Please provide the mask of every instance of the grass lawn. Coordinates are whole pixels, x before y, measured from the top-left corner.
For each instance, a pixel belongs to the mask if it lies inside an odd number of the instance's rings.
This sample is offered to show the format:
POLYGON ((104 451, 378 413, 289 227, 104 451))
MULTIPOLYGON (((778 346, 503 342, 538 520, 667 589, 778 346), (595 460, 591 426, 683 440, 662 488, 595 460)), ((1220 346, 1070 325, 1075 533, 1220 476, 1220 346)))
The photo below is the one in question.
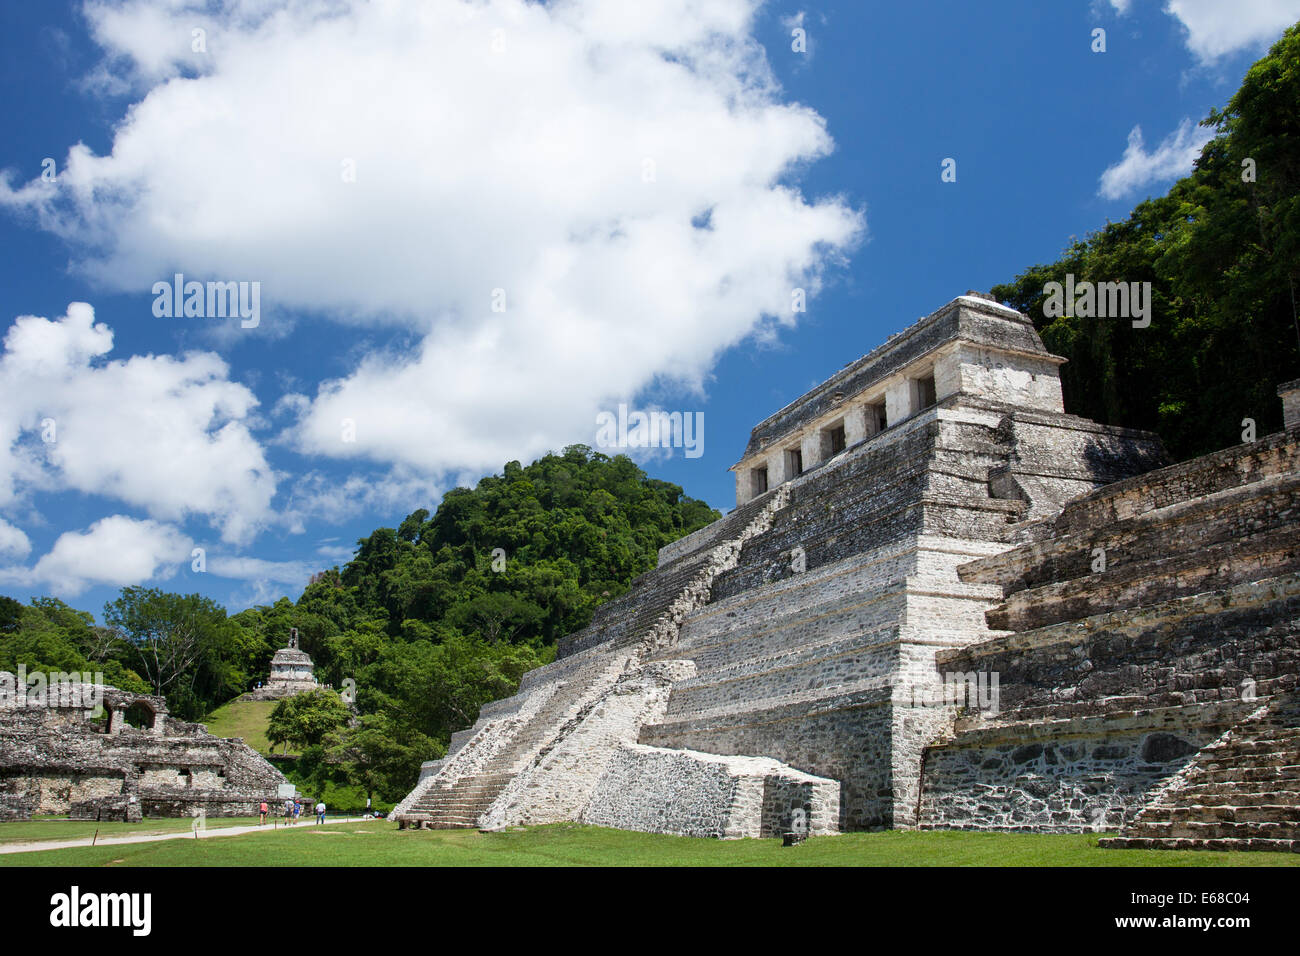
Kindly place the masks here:
MULTIPOLYGON (((398 831, 394 823, 378 821, 325 826, 299 825, 296 830, 231 837, 0 855, 0 866, 347 866, 370 865, 431 866, 540 866, 563 865, 644 866, 698 865, 715 866, 1201 866, 1300 866, 1300 854, 1241 852, 1103 850, 1097 847, 1098 834, 1064 835, 892 831, 813 838, 801 846, 785 849, 777 839, 725 841, 656 835, 563 824, 486 834, 471 830, 441 831, 398 831)), ((13 824, 0 824, 1 834, 13 824)))
MULTIPOLYGON (((0 823, 0 844, 47 840, 91 839, 97 830, 100 837, 177 832, 189 832, 194 821, 191 817, 149 819, 139 823, 74 821, 59 817, 38 817, 30 821, 0 823)), ((208 829, 229 826, 255 824, 258 817, 209 818, 205 823, 208 829)))
POLYGON ((203 721, 212 735, 219 737, 240 737, 251 747, 264 755, 271 753, 271 745, 266 736, 266 730, 272 710, 277 706, 278 701, 254 701, 237 699, 217 708, 203 721))

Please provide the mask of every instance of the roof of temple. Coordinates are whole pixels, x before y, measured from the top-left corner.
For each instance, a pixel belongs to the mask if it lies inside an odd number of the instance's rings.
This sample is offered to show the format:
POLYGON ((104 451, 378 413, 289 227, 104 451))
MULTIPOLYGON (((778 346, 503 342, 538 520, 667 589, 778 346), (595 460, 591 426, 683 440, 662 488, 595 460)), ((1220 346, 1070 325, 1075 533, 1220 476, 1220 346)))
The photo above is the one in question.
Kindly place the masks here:
POLYGON ((765 419, 753 428, 742 460, 766 447, 774 440, 814 420, 944 344, 957 340, 1013 352, 1027 353, 1051 359, 1059 358, 1047 351, 1028 316, 974 292, 958 297, 895 335, 863 357, 847 365, 828 379, 765 419))

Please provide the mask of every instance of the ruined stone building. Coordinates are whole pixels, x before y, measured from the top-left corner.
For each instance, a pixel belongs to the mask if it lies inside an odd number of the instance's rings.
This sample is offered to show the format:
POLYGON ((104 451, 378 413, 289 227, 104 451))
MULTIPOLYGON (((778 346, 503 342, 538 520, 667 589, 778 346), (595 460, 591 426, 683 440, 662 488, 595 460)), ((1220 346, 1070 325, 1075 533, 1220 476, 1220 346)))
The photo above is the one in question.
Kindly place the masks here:
POLYGON ((777 835, 798 814, 814 833, 897 827, 1070 831, 1122 829, 1114 845, 1294 847, 1300 821, 1300 719, 1294 698, 1300 646, 1300 407, 1300 382, 1282 388, 1289 431, 1172 466, 1155 434, 1093 423, 1064 412, 1056 357, 1047 352, 1028 317, 973 293, 950 302, 757 425, 735 470, 738 506, 729 515, 660 551, 658 566, 596 612, 590 626, 560 641, 556 662, 526 674, 515 696, 483 706, 476 725, 455 735, 445 759, 431 763, 392 816, 404 825, 497 827, 568 820, 647 831, 725 837, 777 835))
POLYGON ((163 697, 128 693, 109 686, 55 684, 40 702, 6 697, 0 701, 0 819, 28 819, 34 813, 67 814, 76 819, 138 821, 144 816, 234 816, 255 815, 261 801, 274 802, 284 776, 241 740, 213 737, 204 726, 170 718, 163 697), (88 700, 102 703, 98 717, 86 707, 88 700))

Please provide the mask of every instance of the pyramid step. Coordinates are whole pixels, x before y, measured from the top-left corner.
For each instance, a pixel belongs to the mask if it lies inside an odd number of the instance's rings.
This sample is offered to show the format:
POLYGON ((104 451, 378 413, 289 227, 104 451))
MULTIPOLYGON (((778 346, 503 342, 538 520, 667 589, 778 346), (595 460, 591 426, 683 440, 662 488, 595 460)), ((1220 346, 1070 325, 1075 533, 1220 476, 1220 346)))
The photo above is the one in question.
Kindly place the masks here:
POLYGON ((1215 789, 1188 787, 1169 797, 1176 797, 1180 804, 1207 806, 1233 806, 1238 807, 1261 806, 1291 806, 1300 805, 1300 791, 1281 791, 1264 787, 1256 791, 1246 790, 1236 785, 1217 784, 1208 786, 1215 789))
POLYGON ((1236 838, 1203 839, 1191 838, 1130 837, 1121 836, 1099 840, 1099 847, 1110 849, 1150 849, 1175 850, 1242 851, 1300 852, 1300 839, 1236 838))
POLYGON ((1242 783, 1258 781, 1273 781, 1280 784, 1284 781, 1293 782, 1285 785, 1284 789, 1300 788, 1300 765, 1290 764, 1270 767, 1247 766, 1243 767, 1218 767, 1211 769, 1196 768, 1188 778, 1189 782, 1203 783, 1242 783))
POLYGON ((1150 822, 1138 821, 1124 834, 1130 836, 1142 836, 1170 838, 1218 839, 1222 838, 1243 839, 1263 838, 1268 839, 1300 839, 1300 825, 1293 823, 1281 823, 1248 821, 1240 822, 1210 822, 1187 821, 1164 822, 1156 821, 1150 822))
POLYGON ((1118 610, 1166 601, 1176 597, 1227 588, 1294 570, 1300 563, 1300 556, 1294 546, 1296 530, 1290 527, 1174 554, 1158 549, 1127 563, 1113 563, 1104 571, 1060 581, 1049 581, 1008 595, 1005 601, 987 612, 987 622, 991 629, 1024 631, 1118 610))
POLYGON ((1300 804, 1211 805, 1191 804, 1182 804, 1175 806, 1154 805, 1144 808, 1133 823, 1135 829, 1159 822, 1172 823, 1281 823, 1300 825, 1300 804))

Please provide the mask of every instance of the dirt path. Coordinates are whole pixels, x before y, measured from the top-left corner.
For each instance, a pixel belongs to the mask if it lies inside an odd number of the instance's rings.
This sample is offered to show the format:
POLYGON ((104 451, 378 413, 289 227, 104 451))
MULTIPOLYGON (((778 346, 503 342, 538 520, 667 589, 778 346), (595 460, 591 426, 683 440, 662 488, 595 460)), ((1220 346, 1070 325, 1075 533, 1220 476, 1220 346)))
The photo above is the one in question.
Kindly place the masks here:
MULTIPOLYGON (((206 828, 196 831, 185 831, 105 837, 95 840, 93 846, 106 846, 143 843, 179 839, 204 839, 264 832, 307 831, 319 826, 313 819, 305 820, 293 825, 248 825, 206 828)), ((83 837, 71 840, 48 840, 6 844, 0 845, 0 854, 87 847, 92 846, 92 838, 83 837)), ((348 818, 327 818, 327 825, 364 822, 367 818, 348 818)))

